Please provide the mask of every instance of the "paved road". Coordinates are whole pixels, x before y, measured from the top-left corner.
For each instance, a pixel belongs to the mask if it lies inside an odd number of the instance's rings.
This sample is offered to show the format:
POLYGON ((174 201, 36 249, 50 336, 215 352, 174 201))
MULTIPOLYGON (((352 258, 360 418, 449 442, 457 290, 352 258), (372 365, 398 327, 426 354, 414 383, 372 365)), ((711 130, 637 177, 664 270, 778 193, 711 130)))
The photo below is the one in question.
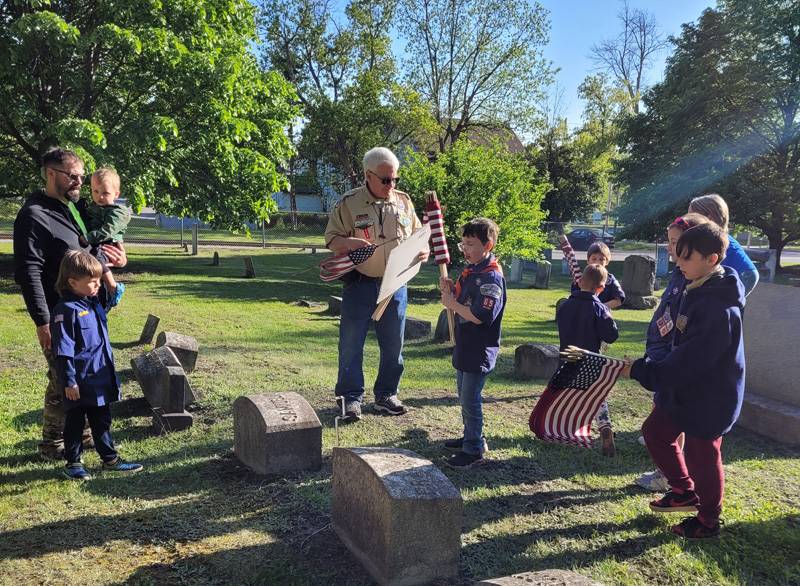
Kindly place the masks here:
MULTIPOLYGON (((628 255, 635 254, 640 254, 649 255, 655 257, 655 247, 654 248, 631 251, 627 251, 612 249, 612 260, 617 261, 623 261, 628 255)), ((791 264, 800 264, 800 251, 794 251, 784 250, 781 256, 782 265, 791 264)), ((553 259, 560 260, 561 256, 560 250, 553 250, 553 259)), ((576 254, 579 260, 585 260, 585 252, 577 250, 576 254)))

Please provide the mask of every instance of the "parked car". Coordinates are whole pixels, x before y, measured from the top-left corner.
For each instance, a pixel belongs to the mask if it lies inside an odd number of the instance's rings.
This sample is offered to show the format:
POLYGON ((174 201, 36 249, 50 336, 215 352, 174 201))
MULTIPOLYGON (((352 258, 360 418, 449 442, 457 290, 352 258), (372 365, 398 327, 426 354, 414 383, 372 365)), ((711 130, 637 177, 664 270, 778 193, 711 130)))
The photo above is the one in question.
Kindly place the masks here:
POLYGON ((604 234, 602 230, 587 228, 579 228, 572 231, 566 235, 574 250, 584 251, 588 249, 591 244, 597 241, 602 241, 610 248, 614 248, 615 240, 613 236, 609 234, 604 234))

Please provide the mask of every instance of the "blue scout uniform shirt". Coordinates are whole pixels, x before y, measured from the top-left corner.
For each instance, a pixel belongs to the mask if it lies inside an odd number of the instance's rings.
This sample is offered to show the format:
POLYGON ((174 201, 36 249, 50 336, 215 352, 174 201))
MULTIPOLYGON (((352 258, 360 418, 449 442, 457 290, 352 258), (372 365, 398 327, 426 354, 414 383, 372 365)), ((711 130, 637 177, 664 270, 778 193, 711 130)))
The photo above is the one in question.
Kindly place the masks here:
POLYGON ((674 329, 674 323, 677 318, 679 307, 686 284, 686 280, 681 271, 676 267, 672 272, 669 283, 662 294, 660 303, 654 314, 648 327, 646 343, 646 357, 652 361, 662 360, 670 351, 673 339, 674 329))
POLYGON ((558 311, 557 318, 561 351, 571 345, 593 352, 598 352, 602 342, 612 343, 618 339, 618 329, 607 307, 593 293, 578 290, 572 293, 568 299, 561 306, 558 311))
MULTIPOLYGON (((621 303, 625 301, 625 293, 620 283, 612 273, 608 272, 606 284, 602 292, 597 296, 601 303, 606 303, 614 299, 619 299, 621 303)), ((580 291, 579 286, 573 280, 571 291, 572 292, 580 291)))
POLYGON ((505 280, 501 271, 490 266, 496 262, 494 255, 490 254, 488 258, 476 264, 467 266, 468 276, 459 276, 460 291, 457 297, 458 302, 469 307, 473 315, 482 322, 475 324, 456 315, 455 336, 455 347, 453 352, 452 363, 455 369, 465 372, 487 374, 494 368, 500 344, 502 318, 507 297, 505 280))
POLYGON ((677 426, 689 436, 705 439, 714 439, 729 431, 739 416, 744 392, 745 365, 742 325, 742 313, 745 303, 743 286, 735 270, 728 267, 718 267, 715 273, 686 285, 676 319, 672 348, 665 358, 659 361, 636 360, 632 365, 631 378, 639 381, 646 389, 655 392, 654 400, 659 407, 664 410, 677 426))
POLYGON ((77 384, 80 392, 80 400, 74 401, 64 398, 64 405, 66 409, 79 405, 90 406, 102 406, 121 399, 120 386, 115 369, 113 355, 108 335, 106 314, 97 297, 78 297, 71 293, 66 293, 53 309, 50 326, 52 338, 52 348, 57 364, 58 383, 62 389, 77 384))

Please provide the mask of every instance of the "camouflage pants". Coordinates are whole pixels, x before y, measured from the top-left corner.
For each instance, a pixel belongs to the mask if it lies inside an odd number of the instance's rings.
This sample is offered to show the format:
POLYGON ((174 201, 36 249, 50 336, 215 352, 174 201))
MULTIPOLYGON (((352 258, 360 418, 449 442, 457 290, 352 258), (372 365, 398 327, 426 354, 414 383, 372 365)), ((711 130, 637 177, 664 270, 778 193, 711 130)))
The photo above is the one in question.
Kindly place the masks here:
MULTIPOLYGON (((63 406, 64 389, 58 386, 55 358, 50 350, 44 350, 44 355, 48 364, 48 383, 45 393, 44 401, 43 418, 42 440, 39 444, 39 452, 43 455, 53 458, 58 457, 63 450, 64 411, 63 406)), ((91 441, 91 433, 87 424, 83 436, 84 441, 91 441)))

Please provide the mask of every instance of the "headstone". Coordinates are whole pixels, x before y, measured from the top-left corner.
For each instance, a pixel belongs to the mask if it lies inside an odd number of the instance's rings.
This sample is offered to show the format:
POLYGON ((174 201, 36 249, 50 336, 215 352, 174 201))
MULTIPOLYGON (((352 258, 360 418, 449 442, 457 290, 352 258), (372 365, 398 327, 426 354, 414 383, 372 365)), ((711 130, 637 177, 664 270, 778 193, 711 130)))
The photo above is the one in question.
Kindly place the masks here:
POLYGON ((566 302, 568 298, 561 298, 556 302, 555 311, 555 318, 553 319, 557 320, 557 318, 558 312, 562 305, 566 302))
POLYGON ((303 299, 302 299, 298 301, 298 305, 302 307, 310 308, 314 308, 323 306, 324 304, 321 302, 307 300, 303 299))
POLYGON ((666 244, 662 244, 657 245, 656 268, 656 277, 666 277, 670 275, 669 264, 669 255, 666 244))
POLYGON ((547 570, 527 572, 513 575, 485 580, 478 583, 478 586, 484 585, 489 586, 602 586, 602 584, 578 573, 560 569, 551 569, 547 570))
POLYGON ((164 399, 161 406, 164 413, 182 413, 186 404, 185 399, 188 387, 188 380, 183 368, 179 366, 166 366, 161 371, 161 385, 165 392, 164 399))
POLYGON ((439 315, 434 335, 434 341, 439 342, 446 342, 450 341, 449 326, 447 316, 447 309, 442 309, 439 315))
POLYGON ((738 424, 776 440, 800 447, 800 362, 796 358, 798 335, 800 331, 800 288, 760 282, 748 297, 744 317, 744 344, 746 356, 746 375, 744 401, 738 424))
POLYGON ((623 307, 627 309, 643 310, 646 309, 653 309, 658 306, 659 300, 657 296, 650 295, 644 296, 633 294, 628 294, 626 290, 626 296, 623 307))
POLYGON ((570 265, 569 264, 566 258, 562 258, 561 261, 561 274, 564 275, 571 275, 570 265))
POLYGON ((510 272, 508 279, 508 282, 513 283, 519 283, 522 281, 523 269, 523 261, 515 256, 512 260, 510 272))
POLYGON ((555 372, 559 364, 559 349, 556 345, 536 343, 527 343, 517 347, 515 351, 514 362, 514 372, 516 377, 522 379, 549 379, 555 372))
POLYGON ((234 402, 234 453, 241 462, 257 473, 264 475, 279 474, 299 470, 318 470, 322 465, 322 427, 315 411, 302 396, 294 392, 281 392, 238 397, 234 402))
POLYGON ((215 251, 213 255, 211 266, 220 266, 220 259, 219 255, 217 251, 215 251))
POLYGON ((141 344, 151 344, 154 337, 160 321, 160 318, 149 313, 148 315, 139 340, 141 344))
POLYGON ((338 296, 330 296, 328 302, 328 309, 327 311, 330 315, 341 316, 342 298, 338 296))
POLYGON ((408 317, 406 317, 404 339, 407 340, 419 339, 427 337, 431 335, 432 327, 431 322, 408 317))
POLYGON ((643 296, 650 296, 654 293, 655 275, 655 260, 652 256, 632 254, 627 256, 624 262, 622 285, 626 295, 643 296))
POLYGON ((193 415, 185 411, 178 413, 165 413, 162 408, 155 407, 153 411, 152 429, 155 434, 160 435, 172 432, 181 431, 190 428, 193 424, 193 415))
POLYGON ((332 525, 338 536, 379 585, 402 585, 425 584, 438 580, 448 583, 457 578, 463 511, 463 502, 459 492, 445 475, 429 461, 409 450, 386 448, 333 448, 332 525))
POLYGON ((253 262, 251 257, 244 257, 245 273, 245 278, 255 278, 256 274, 253 262))
POLYGON ((195 368, 199 351, 199 345, 196 339, 190 336, 176 333, 163 331, 159 333, 156 342, 156 347, 166 346, 172 349, 186 373, 191 373, 195 368))
POLYGON ((549 281, 551 273, 551 262, 544 260, 537 262, 537 266, 533 288, 540 289, 549 289, 549 281))
MULTIPOLYGON (((167 402, 169 390, 164 385, 163 371, 169 367, 181 367, 181 364, 172 349, 166 346, 161 346, 148 353, 143 354, 130 360, 135 377, 151 407, 163 408, 167 402)), ((185 376, 184 406, 188 405, 195 401, 195 396, 185 376)))

